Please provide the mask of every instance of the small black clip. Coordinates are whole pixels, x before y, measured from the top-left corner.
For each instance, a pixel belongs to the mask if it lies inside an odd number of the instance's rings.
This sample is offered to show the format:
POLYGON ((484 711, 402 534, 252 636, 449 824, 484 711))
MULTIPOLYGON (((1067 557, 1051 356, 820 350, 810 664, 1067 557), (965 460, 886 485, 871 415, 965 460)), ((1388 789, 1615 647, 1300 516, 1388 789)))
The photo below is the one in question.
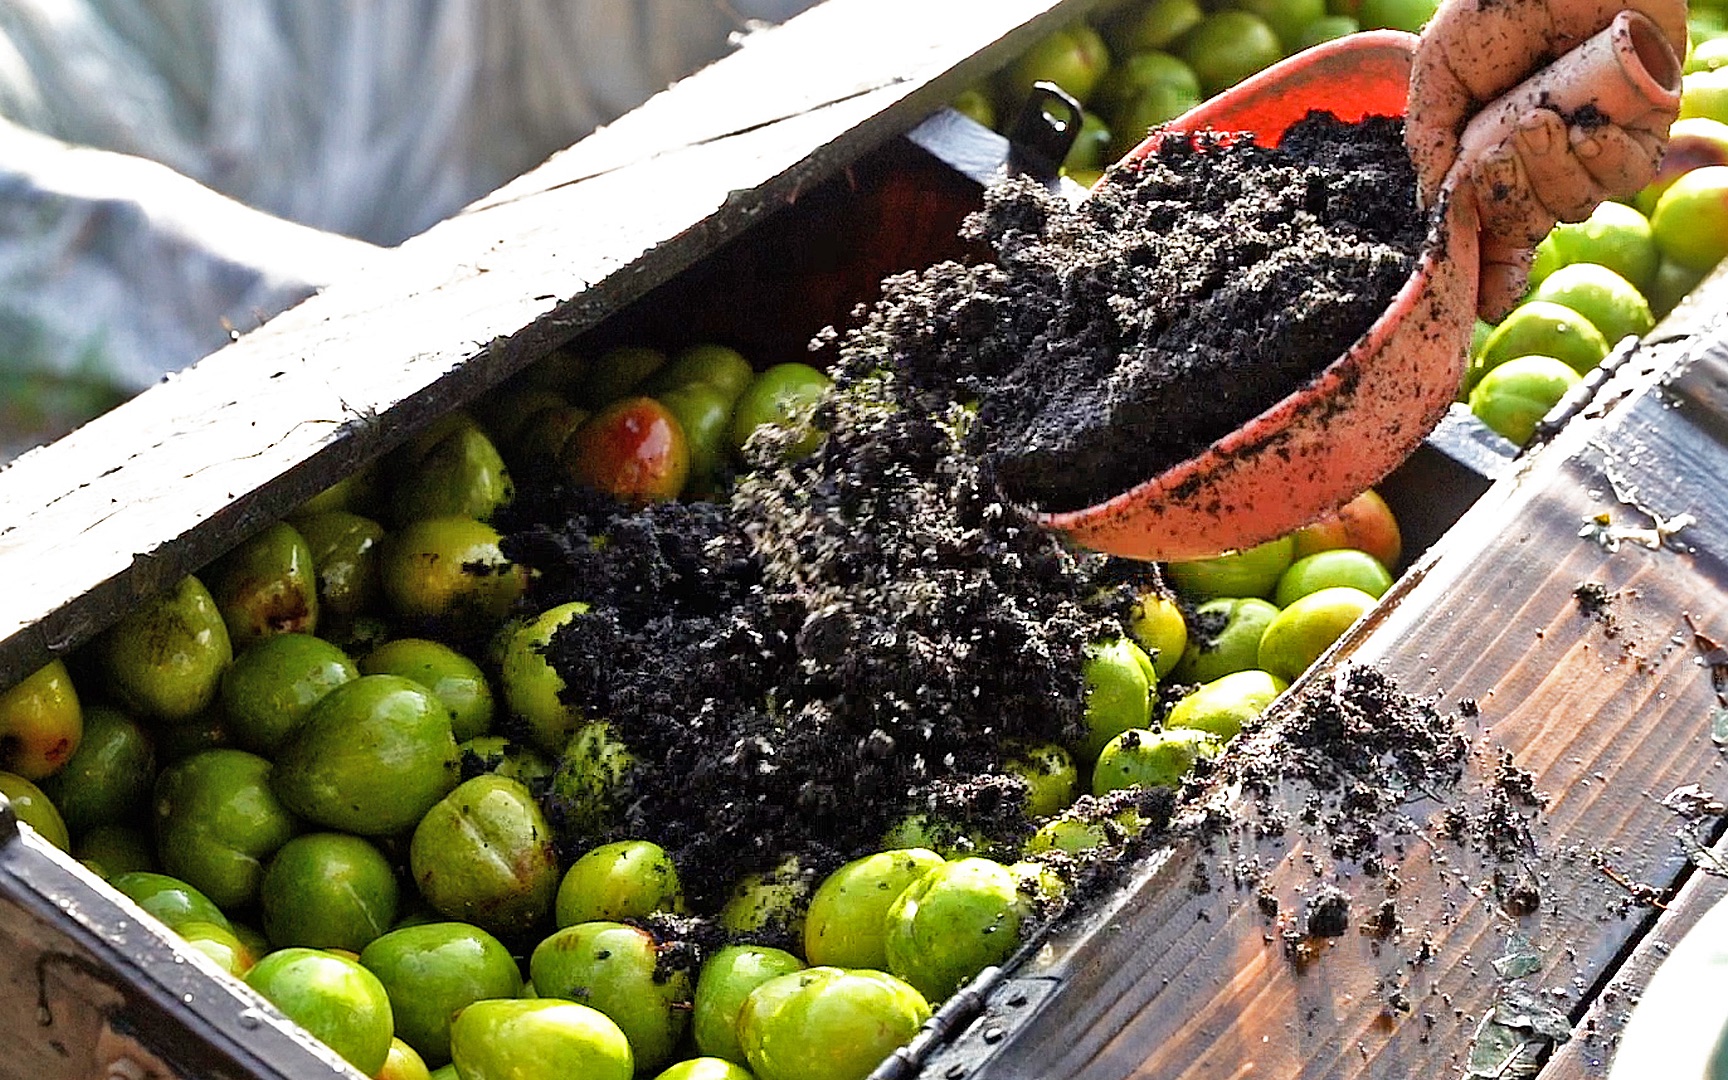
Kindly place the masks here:
POLYGON ((1053 82, 1040 81, 1033 84, 1032 91, 1006 134, 1010 145, 1008 164, 1010 172, 1025 174, 1048 184, 1058 182, 1061 164, 1078 137, 1084 117, 1082 106, 1074 97, 1053 82))

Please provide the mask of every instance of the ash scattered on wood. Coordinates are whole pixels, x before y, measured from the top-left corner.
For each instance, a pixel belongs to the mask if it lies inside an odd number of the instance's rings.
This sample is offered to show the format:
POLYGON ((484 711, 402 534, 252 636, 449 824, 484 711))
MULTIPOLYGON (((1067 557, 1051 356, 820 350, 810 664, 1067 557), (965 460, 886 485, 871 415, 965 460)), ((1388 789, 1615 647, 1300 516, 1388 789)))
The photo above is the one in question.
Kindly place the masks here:
POLYGON ((1602 625, 1605 636, 1612 638, 1618 635, 1620 631, 1612 606, 1617 594, 1599 582, 1585 581, 1577 584, 1573 591, 1579 610, 1602 625))
POLYGON ((1350 926, 1350 895, 1336 886, 1328 883, 1323 885, 1308 897, 1305 915, 1305 927, 1308 935, 1318 937, 1339 937, 1346 933, 1350 926))

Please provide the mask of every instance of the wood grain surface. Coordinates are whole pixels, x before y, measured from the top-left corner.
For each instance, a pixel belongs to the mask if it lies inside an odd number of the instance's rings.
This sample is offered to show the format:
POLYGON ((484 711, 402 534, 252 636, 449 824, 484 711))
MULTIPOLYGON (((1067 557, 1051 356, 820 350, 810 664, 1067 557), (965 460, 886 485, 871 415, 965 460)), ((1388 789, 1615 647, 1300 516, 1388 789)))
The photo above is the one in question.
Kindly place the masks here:
POLYGON ((6 1041, 0 1076, 22 1080, 79 1080, 151 1077, 155 1080, 360 1080, 360 1074, 245 988, 216 975, 215 965, 69 859, 29 831, 17 832, 8 809, 0 819, 0 949, 0 1038, 6 1041))
MULTIPOLYGON (((1483 498, 1324 666, 1312 671, 1256 738, 1275 742, 1282 718, 1346 664, 1370 664, 1458 717, 1472 751, 1463 783, 1388 815, 1379 871, 1334 853, 1325 829, 1306 825, 1265 831, 1264 806, 1233 791, 1220 792, 1232 824, 1204 840, 1183 840, 1104 912, 1055 933, 957 1044, 934 1057, 923 1074, 931 1077, 1268 1078, 1467 1076, 1483 1016, 1526 991, 1561 1028, 1579 1027, 1550 1068, 1569 1077, 1607 1045, 1593 1003, 1660 920, 1661 908, 1693 875, 1687 845, 1715 842, 1718 820, 1686 820, 1663 800, 1686 784, 1728 793, 1722 754, 1710 736, 1716 693, 1686 619, 1717 640, 1728 640, 1728 505, 1718 484, 1700 482, 1728 470, 1714 415, 1660 385, 1659 372, 1676 367, 1717 368, 1727 350, 1709 334, 1656 347, 1606 392, 1607 416, 1585 416, 1483 498), (1530 841, 1510 858, 1504 846, 1460 842, 1443 826, 1445 807, 1473 816, 1485 807, 1504 759, 1530 775, 1546 803, 1522 810, 1530 841), (1305 898, 1325 882, 1349 894, 1356 923, 1391 899, 1399 929, 1312 940, 1313 958, 1292 958, 1282 933, 1298 923, 1305 898), (1611 528, 1649 528, 1649 511, 1698 518, 1657 551, 1625 538, 1614 550, 1580 530, 1604 513, 1611 528), (1032 1016, 1010 1015, 1003 999, 1027 978, 1061 982, 1032 1016), (1502 885, 1526 876, 1541 895, 1534 911, 1516 914, 1502 885), (1609 602, 1594 615, 1575 593, 1586 582, 1601 587, 1609 602), (1512 978, 1494 966, 1509 956, 1539 966, 1512 978), (1458 715, 1466 698, 1480 714, 1458 715)), ((1313 787, 1288 781, 1272 804, 1292 821, 1327 797, 1313 787)), ((1534 1060, 1548 1058, 1555 1040, 1535 1041, 1534 1060)))

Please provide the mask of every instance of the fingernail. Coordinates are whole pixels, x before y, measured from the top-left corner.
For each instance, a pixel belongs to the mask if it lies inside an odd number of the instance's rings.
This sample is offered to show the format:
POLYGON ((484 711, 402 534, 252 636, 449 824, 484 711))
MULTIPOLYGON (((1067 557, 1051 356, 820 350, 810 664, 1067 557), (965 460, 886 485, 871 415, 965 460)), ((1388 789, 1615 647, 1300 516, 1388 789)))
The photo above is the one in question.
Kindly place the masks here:
POLYGON ((1496 154, 1485 159, 1482 163, 1479 175, 1497 200, 1508 196, 1517 184, 1517 172, 1513 161, 1509 155, 1496 154))
POLYGON ((1574 152, 1580 159, 1592 159, 1601 153, 1601 145, 1595 138, 1587 136, 1573 140, 1572 147, 1574 152))
POLYGON ((1544 154, 1549 151, 1552 141, 1552 132, 1541 116, 1532 114, 1520 122, 1520 128, 1525 144, 1536 153, 1544 154))

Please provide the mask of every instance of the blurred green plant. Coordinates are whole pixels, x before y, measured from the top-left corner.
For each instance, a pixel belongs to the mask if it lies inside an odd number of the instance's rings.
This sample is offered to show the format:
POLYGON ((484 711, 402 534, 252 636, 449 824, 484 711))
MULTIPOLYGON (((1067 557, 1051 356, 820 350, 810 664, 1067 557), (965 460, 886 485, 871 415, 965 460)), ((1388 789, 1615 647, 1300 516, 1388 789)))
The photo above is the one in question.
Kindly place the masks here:
POLYGON ((113 379, 100 340, 92 338, 69 366, 52 364, 47 357, 46 336, 39 325, 26 317, 0 309, 0 460, 7 460, 32 448, 53 441, 128 399, 132 393, 113 379))

